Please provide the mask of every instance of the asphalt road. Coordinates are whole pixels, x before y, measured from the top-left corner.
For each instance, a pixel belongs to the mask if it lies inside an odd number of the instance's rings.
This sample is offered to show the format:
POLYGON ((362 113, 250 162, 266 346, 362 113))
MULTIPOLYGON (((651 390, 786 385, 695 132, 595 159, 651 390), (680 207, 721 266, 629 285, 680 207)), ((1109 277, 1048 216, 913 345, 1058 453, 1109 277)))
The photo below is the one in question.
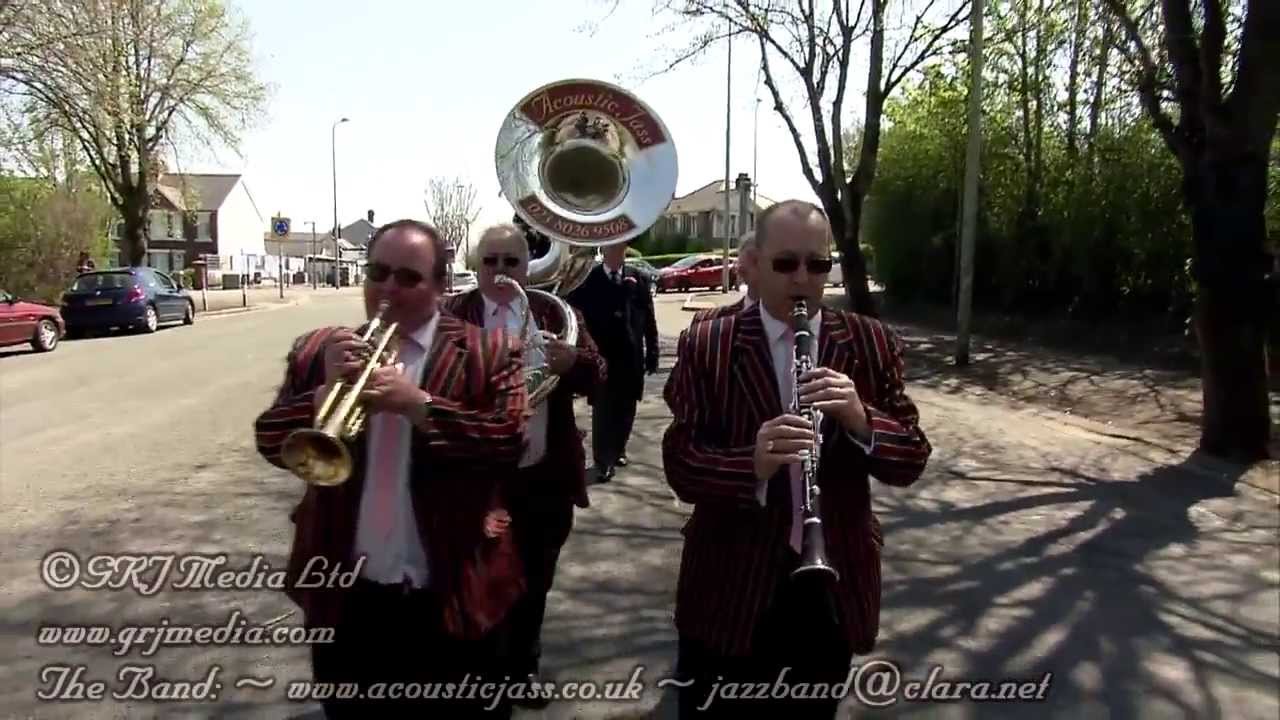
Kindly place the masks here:
MULTIPOLYGON (((1280 616, 1276 499, 1182 462, 1181 454, 1139 435, 1056 416, 994 395, 958 392, 936 377, 914 372, 910 388, 936 450, 926 477, 910 489, 875 486, 876 505, 886 526, 884 611, 878 657, 898 662, 909 678, 924 679, 937 664, 944 679, 1052 678, 1050 705, 898 705, 876 713, 938 717, 1276 717, 1280 662, 1275 649, 1280 616)), ((52 354, 0 353, 0 718, 183 717, 275 718, 315 715, 315 706, 285 700, 286 681, 309 678, 306 648, 254 646, 163 647, 114 655, 111 647, 39 646, 34 638, 41 625, 201 624, 223 627, 237 610, 253 625, 275 620, 294 610, 287 598, 272 590, 54 590, 41 578, 42 559, 65 550, 84 560, 96 553, 226 553, 226 568, 246 569, 256 554, 278 569, 288 548, 288 513, 302 490, 295 478, 262 462, 252 447, 251 424, 276 389, 289 341, 312 326, 359 321, 355 293, 334 291, 299 304, 218 317, 156 333, 66 342, 52 354), (155 667, 158 677, 202 680, 217 666, 217 700, 183 705, 122 701, 47 702, 36 693, 54 691, 60 678, 104 682, 107 695, 128 685, 116 675, 126 665, 155 667), (273 680, 272 687, 234 687, 244 677, 273 680)), ((689 318, 671 295, 657 297, 667 352, 639 413, 631 447, 632 464, 611 484, 592 488, 592 508, 579 513, 550 602, 545 637, 545 669, 560 680, 626 680, 637 670, 649 685, 670 673, 675 641, 670 618, 682 523, 689 509, 676 502, 662 479, 659 443, 668 418, 657 394, 670 363, 670 338, 689 318)), ((651 688, 638 703, 558 703, 531 718, 669 717, 669 701, 651 688)), ((93 691, 68 681, 58 691, 93 691)))

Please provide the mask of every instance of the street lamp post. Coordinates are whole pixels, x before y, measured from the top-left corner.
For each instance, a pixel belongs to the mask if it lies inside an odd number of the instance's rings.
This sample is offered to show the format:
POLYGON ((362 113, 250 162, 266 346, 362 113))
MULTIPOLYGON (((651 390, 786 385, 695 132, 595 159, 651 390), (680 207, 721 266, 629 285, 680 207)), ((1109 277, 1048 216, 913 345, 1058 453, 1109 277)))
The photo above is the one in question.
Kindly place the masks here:
POLYGON ((339 227, 338 210, 336 168, 336 127, 340 124, 349 122, 349 118, 343 117, 333 123, 331 130, 331 159, 333 190, 333 236, 335 244, 335 261, 334 280, 335 288, 338 287, 338 271, 337 267, 339 227))

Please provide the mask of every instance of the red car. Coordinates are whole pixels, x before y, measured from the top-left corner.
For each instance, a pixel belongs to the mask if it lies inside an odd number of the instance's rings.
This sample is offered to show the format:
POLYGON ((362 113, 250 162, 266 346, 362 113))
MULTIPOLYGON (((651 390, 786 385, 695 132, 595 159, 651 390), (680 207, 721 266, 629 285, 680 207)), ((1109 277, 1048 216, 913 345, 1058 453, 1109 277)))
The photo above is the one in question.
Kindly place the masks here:
MULTIPOLYGON (((675 290, 684 292, 692 287, 716 289, 721 286, 723 278, 723 268, 722 257, 718 255, 690 255, 658 271, 657 290, 663 292, 675 290)), ((730 287, 737 287, 738 281, 736 259, 731 258, 729 267, 730 287)))
POLYGON ((29 342, 37 352, 47 352, 53 350, 65 333, 65 326, 57 307, 22 300, 5 291, 0 290, 0 348, 29 342))

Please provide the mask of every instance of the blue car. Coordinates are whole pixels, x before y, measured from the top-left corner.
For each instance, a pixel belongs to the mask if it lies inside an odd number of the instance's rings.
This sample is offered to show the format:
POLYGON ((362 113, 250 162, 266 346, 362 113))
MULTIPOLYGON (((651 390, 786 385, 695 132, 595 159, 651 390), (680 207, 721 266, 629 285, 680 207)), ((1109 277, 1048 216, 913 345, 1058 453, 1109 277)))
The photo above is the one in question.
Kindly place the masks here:
POLYGON ((164 273, 147 267, 132 267, 97 271, 81 274, 62 297, 61 314, 69 337, 76 337, 88 331, 126 328, 154 332, 162 322, 179 322, 190 326, 195 320, 194 302, 188 293, 164 273))

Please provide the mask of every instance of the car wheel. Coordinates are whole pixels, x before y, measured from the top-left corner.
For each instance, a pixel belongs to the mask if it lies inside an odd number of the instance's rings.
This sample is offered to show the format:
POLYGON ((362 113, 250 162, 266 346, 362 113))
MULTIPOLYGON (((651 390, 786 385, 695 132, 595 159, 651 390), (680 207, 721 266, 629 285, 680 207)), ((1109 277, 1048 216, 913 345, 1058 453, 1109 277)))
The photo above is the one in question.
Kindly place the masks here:
POLYGON ((144 313, 143 324, 141 329, 145 332, 150 333, 154 333, 158 326, 158 317, 156 309, 153 305, 147 305, 144 313))
POLYGON ((31 341, 33 348, 38 352, 47 352, 52 350, 57 346, 59 338, 59 331, 57 325, 51 320, 46 319, 39 322, 34 335, 31 341))
POLYGON ((182 321, 184 325, 190 325, 194 324, 195 316, 194 306, 193 303, 189 302, 182 321))

